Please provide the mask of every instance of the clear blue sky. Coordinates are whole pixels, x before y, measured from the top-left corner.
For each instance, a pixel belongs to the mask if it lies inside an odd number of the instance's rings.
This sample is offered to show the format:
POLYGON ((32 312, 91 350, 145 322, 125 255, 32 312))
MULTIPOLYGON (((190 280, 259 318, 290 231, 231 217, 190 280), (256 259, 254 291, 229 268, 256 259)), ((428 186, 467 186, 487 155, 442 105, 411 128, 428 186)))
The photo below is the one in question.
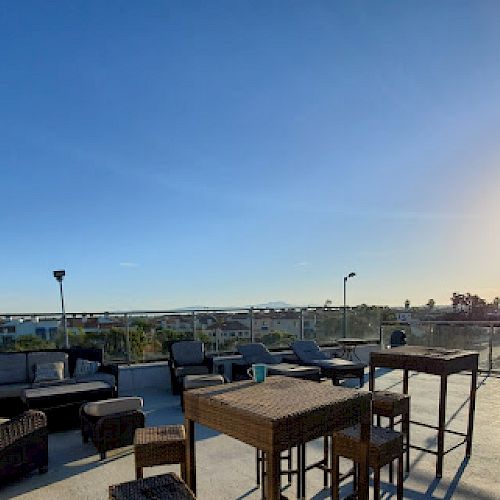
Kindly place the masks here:
POLYGON ((0 311, 59 310, 58 291, 51 270, 65 267, 67 308, 73 310, 180 307, 190 305, 242 305, 280 299, 294 304, 321 304, 328 298, 338 305, 342 299, 342 276, 353 270, 359 275, 349 282, 349 303, 400 304, 408 297, 415 306, 432 298, 447 304, 452 291, 478 293, 489 300, 500 293, 499 245, 500 171, 500 4, 496 1, 331 2, 275 1, 22 1, 0 2, 0 311))

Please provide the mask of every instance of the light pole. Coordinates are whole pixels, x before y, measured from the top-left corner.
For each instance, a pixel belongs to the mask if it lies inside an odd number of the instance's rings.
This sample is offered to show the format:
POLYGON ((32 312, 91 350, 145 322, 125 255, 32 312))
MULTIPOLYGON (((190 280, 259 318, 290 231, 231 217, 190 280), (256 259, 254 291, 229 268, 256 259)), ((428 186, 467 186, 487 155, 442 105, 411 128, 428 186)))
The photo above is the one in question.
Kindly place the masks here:
POLYGON ((58 270, 53 272, 55 279, 59 282, 60 288, 61 305, 62 311, 62 321, 64 333, 65 341, 65 347, 69 349, 69 341, 67 329, 65 311, 64 302, 63 287, 62 282, 65 275, 65 270, 58 270))
POLYGON ((347 334, 347 326, 346 307, 346 285, 348 278, 351 278, 357 275, 353 271, 346 276, 344 276, 343 281, 343 337, 346 338, 347 334))

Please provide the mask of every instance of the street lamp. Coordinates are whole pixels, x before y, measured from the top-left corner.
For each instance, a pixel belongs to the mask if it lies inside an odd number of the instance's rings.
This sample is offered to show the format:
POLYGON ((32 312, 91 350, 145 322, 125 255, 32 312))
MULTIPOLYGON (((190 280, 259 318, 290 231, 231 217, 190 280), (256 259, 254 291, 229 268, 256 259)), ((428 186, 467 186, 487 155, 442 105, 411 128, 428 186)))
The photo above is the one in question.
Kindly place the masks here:
POLYGON ((346 308, 346 285, 348 278, 351 278, 357 275, 355 274, 357 273, 351 272, 346 276, 344 276, 343 281, 343 333, 343 337, 346 338, 347 334, 347 327, 346 308))
POLYGON ((65 270, 57 270, 52 273, 58 282, 59 282, 60 288, 61 306, 62 310, 62 321, 64 333, 65 341, 65 347, 69 349, 69 341, 67 329, 65 311, 64 304, 63 287, 62 282, 65 275, 65 270))

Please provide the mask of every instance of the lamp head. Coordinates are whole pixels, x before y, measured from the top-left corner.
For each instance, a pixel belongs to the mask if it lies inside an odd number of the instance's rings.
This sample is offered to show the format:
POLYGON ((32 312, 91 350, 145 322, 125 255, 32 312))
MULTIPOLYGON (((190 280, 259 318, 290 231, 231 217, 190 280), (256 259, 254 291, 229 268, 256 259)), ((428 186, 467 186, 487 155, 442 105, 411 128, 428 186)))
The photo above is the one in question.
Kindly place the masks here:
POLYGON ((62 282, 63 278, 65 275, 65 270, 57 270, 53 272, 53 275, 58 282, 62 282))
POLYGON ((350 278, 356 276, 356 273, 354 272, 352 272, 348 274, 349 279, 350 278))

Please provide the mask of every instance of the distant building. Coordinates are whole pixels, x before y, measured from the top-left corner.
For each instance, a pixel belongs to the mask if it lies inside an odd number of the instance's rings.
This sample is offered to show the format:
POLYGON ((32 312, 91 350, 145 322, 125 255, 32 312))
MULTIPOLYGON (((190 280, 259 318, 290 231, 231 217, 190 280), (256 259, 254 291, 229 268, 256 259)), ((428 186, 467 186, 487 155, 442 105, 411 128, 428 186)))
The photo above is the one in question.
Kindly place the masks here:
POLYGON ((53 340, 57 334, 58 328, 60 324, 60 320, 56 319, 40 319, 34 315, 29 321, 22 318, 16 319, 9 319, 0 325, 0 334, 1 338, 0 342, 6 343, 14 341, 23 336, 36 336, 44 340, 53 340))

